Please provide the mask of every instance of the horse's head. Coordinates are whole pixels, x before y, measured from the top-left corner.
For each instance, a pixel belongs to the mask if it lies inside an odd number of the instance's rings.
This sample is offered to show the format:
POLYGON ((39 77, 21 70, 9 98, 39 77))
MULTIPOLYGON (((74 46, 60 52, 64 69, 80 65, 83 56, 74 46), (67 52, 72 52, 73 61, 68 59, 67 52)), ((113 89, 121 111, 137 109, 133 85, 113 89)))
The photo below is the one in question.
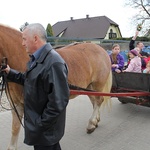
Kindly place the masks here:
POLYGON ((12 68, 22 71, 24 71, 25 70, 26 66, 26 62, 27 62, 29 58, 23 46, 22 45, 22 33, 18 30, 12 28, 4 25, 0 25, 0 65, 4 67, 6 62, 6 59, 5 61, 4 57, 7 58, 9 66, 12 68), (23 67, 24 69, 22 69, 23 67))

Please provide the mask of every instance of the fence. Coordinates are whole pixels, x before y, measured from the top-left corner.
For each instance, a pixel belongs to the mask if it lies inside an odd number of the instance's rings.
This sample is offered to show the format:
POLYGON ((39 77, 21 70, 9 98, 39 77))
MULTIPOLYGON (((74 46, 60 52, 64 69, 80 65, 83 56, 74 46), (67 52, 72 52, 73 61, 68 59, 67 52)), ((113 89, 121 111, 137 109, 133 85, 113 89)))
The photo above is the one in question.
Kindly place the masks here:
MULTIPOLYGON (((111 49, 113 44, 116 43, 118 43, 119 44, 121 48, 121 52, 120 52, 124 57, 126 63, 128 60, 129 44, 130 41, 122 40, 111 40, 99 39, 83 38, 72 38, 56 37, 48 37, 48 40, 47 41, 51 43, 54 47, 55 44, 55 46, 60 45, 66 45, 70 44, 74 42, 92 42, 98 44, 104 48, 108 53, 109 54, 111 53, 111 49)), ((144 51, 150 54, 150 42, 143 42, 145 46, 143 50, 144 51)))
POLYGON ((82 41, 87 42, 91 42, 99 44, 107 43, 111 44, 118 43, 129 43, 129 41, 121 40, 112 40, 98 39, 94 38, 96 39, 91 38, 93 39, 89 38, 71 38, 57 37, 48 37, 47 41, 51 43, 53 45, 65 45, 75 42, 84 42, 82 41))

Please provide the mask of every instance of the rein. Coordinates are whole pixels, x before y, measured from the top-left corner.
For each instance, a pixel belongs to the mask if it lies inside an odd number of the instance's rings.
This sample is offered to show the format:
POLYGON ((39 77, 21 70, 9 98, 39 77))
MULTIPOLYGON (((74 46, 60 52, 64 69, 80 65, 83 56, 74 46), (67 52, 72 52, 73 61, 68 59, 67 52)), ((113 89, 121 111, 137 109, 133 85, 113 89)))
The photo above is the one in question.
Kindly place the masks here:
POLYGON ((24 126, 22 122, 19 114, 14 102, 10 93, 9 85, 8 84, 7 75, 5 71, 2 70, 5 69, 7 66, 7 59, 5 56, 2 60, 1 66, 0 69, 0 75, 2 78, 2 87, 0 95, 0 104, 1 102, 1 100, 4 89, 5 90, 7 94, 7 98, 9 103, 11 107, 11 109, 8 109, 3 106, 2 105, 2 104, 1 103, 2 109, 3 108, 6 110, 14 110, 19 120, 19 121, 24 128, 24 126))
POLYGON ((96 91, 84 88, 78 87, 80 86, 73 85, 68 83, 70 89, 73 90, 80 90, 87 91, 96 92, 96 91))
POLYGON ((2 79, 0 83, 1 87, 0 100, 0 104, 3 109, 7 110, 11 110, 12 109, 8 109, 2 105, 1 101, 3 93, 4 89, 5 91, 5 86, 4 73, 5 72, 1 71, 7 67, 7 58, 3 57, 0 68, 0 76, 2 79))

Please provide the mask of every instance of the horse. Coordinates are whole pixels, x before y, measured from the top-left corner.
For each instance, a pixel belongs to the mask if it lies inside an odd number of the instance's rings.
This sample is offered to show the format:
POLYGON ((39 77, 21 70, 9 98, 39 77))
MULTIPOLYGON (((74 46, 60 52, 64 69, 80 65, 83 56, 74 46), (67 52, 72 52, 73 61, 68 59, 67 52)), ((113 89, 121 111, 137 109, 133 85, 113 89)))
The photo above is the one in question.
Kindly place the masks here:
MULTIPOLYGON (((66 62, 68 66, 69 70, 68 77, 68 83, 75 86, 80 87, 91 90, 102 92, 110 92, 112 84, 112 77, 111 64, 110 59, 106 51, 100 46, 96 44, 83 42, 83 43, 70 44, 60 48, 56 48, 56 50, 62 57, 66 62)), ((22 34, 20 31, 5 25, 0 24, 0 61, 4 57, 8 58, 8 63, 10 67, 17 70, 22 72, 26 71, 26 64, 29 60, 29 57, 26 52, 22 44, 22 34)), ((86 130, 87 130, 87 133, 92 133, 97 127, 100 120, 100 107, 102 103, 109 102, 110 97, 100 96, 91 96, 90 94, 89 98, 93 106, 93 111, 89 119, 86 130)), ((9 88, 9 92, 19 114, 20 119, 22 119, 24 110, 23 91, 23 87, 15 83, 8 82, 9 88)), ((10 142, 8 146, 8 150, 13 150, 17 149, 17 143, 21 124, 14 109, 12 109, 12 131, 11 138, 10 142)), ((70 95, 70 99, 74 98, 79 95, 70 95)), ((9 99, 10 97, 7 91, 6 92, 9 99)))

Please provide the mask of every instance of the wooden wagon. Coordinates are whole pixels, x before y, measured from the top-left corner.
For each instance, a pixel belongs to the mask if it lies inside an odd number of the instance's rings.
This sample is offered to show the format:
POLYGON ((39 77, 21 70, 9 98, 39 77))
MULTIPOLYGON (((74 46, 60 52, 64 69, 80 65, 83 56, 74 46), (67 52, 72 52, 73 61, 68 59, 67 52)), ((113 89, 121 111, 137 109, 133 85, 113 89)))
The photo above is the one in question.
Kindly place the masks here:
POLYGON ((113 74, 113 78, 112 93, 124 93, 124 96, 122 97, 118 97, 118 100, 123 103, 131 103, 144 106, 150 107, 150 74, 138 73, 133 73, 129 72, 119 73, 119 74, 114 72, 113 74), (132 94, 135 96, 125 96, 125 93, 129 93, 136 92, 141 92, 141 94, 142 95, 142 93, 148 93, 143 96, 142 96, 138 95, 139 96, 132 94))

